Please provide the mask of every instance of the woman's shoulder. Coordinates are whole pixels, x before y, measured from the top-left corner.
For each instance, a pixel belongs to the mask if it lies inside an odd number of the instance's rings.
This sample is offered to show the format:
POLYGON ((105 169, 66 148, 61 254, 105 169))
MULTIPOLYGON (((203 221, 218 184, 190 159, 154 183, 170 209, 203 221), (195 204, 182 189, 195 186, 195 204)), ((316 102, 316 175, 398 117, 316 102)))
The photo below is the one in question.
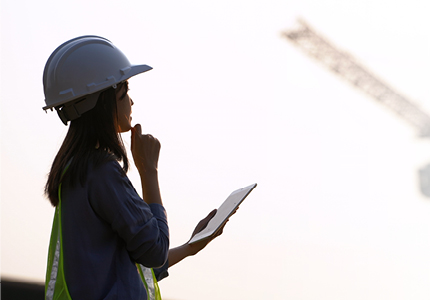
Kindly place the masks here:
POLYGON ((106 191, 112 189, 112 188, 116 190, 121 189, 128 189, 132 187, 132 185, 130 181, 119 162, 116 160, 108 160, 110 161, 105 161, 96 166, 88 173, 88 177, 86 182, 87 188, 92 189, 100 190, 101 189, 106 191))
POLYGON ((88 175, 98 177, 111 176, 116 174, 119 175, 124 176, 126 175, 116 156, 112 154, 108 153, 103 153, 105 154, 93 157, 91 163, 89 165, 88 175))
POLYGON ((125 175, 125 174, 118 160, 114 155, 108 154, 105 157, 101 158, 99 158, 91 164, 90 169, 90 173, 92 173, 96 175, 102 175, 118 173, 118 174, 125 175))

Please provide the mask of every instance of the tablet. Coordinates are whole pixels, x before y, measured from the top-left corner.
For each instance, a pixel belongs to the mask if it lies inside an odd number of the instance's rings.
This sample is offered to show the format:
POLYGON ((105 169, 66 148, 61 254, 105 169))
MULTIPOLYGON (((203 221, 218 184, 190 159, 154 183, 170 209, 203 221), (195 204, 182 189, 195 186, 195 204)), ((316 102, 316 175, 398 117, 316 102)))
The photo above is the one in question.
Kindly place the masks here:
POLYGON ((222 204, 218 209, 215 215, 209 222, 206 228, 201 231, 194 236, 187 244, 191 244, 206 238, 208 238, 215 234, 218 230, 228 219, 235 211, 238 207, 243 201, 258 184, 252 184, 252 185, 233 191, 230 195, 222 204))

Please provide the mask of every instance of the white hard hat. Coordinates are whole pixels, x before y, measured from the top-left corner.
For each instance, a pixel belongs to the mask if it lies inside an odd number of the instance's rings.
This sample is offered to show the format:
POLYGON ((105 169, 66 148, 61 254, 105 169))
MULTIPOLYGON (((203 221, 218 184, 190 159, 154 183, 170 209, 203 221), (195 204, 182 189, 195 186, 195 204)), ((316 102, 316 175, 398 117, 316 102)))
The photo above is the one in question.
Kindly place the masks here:
POLYGON ((129 61, 124 54, 107 39, 97 36, 82 36, 70 40, 62 44, 51 54, 45 66, 43 77, 43 81, 46 106, 42 108, 45 110, 55 108, 64 124, 79 117, 85 112, 95 107, 99 95, 102 91, 128 79, 133 76, 147 71, 153 69, 147 65, 131 65, 129 61))

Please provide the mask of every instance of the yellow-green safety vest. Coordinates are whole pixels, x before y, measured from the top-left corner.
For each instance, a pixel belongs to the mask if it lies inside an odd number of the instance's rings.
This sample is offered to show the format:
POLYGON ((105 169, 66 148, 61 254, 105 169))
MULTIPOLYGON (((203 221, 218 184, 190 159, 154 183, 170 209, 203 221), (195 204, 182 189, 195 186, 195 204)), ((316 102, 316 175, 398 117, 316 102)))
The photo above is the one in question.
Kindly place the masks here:
MULTIPOLYGON (((70 300, 72 299, 68 290, 64 272, 62 237, 61 208, 61 185, 60 183, 58 194, 59 202, 55 210, 54 219, 51 234, 48 255, 47 267, 45 285, 45 300, 70 300)), ((147 292, 147 296, 149 300, 162 300, 158 284, 153 269, 145 267, 142 265, 136 263, 137 268, 147 292)))

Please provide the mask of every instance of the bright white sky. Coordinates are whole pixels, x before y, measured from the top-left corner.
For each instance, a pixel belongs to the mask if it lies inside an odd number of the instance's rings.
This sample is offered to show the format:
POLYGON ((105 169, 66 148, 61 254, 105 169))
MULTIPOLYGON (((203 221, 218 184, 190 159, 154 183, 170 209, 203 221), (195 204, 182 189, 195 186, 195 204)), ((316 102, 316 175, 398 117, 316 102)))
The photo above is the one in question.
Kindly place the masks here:
MULTIPOLYGON (((232 190, 254 183, 259 184, 229 223, 222 236, 197 256, 187 259, 170 270, 170 277, 160 283, 164 299, 320 299, 415 299, 430 299, 430 199, 420 194, 418 170, 430 163, 430 142, 417 137, 415 130, 384 107, 354 89, 302 53, 279 34, 300 17, 335 44, 351 53, 392 86, 430 112, 429 72, 430 68, 430 34, 429 3, 421 0, 323 0, 277 1, 273 0, 163 1, 72 1, 23 1, 1 2, 1 248, 2 264, 1 275, 39 281, 44 280, 53 209, 43 195, 43 188, 48 170, 67 130, 55 113, 43 113, 42 74, 45 62, 53 50, 64 41, 81 35, 94 34, 108 38, 126 54, 132 63, 147 63, 155 69, 130 80, 134 120, 141 123, 145 131, 158 137, 163 142, 159 166, 163 199, 169 214, 172 247, 187 241, 197 222, 226 198, 232 190)), ((128 174, 139 191, 139 180, 134 169, 128 174)), ((123 137, 129 145, 129 133, 123 137)))

